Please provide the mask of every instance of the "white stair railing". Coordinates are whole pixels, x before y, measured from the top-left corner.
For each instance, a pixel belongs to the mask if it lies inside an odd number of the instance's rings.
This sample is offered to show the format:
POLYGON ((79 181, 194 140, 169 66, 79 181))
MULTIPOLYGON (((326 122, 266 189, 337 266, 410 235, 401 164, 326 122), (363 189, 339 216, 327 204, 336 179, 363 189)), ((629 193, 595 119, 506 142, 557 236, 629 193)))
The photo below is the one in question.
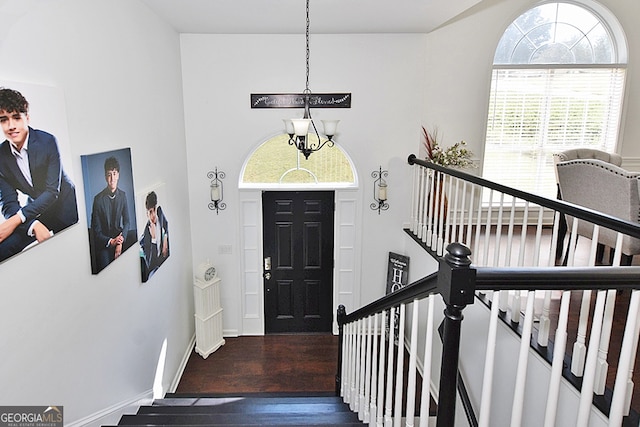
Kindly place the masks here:
MULTIPOLYGON (((612 379, 607 380, 608 367, 615 361, 617 368, 611 399, 610 426, 617 426, 630 411, 634 384, 634 365, 640 331, 640 295, 635 289, 626 296, 630 301, 622 342, 614 342, 613 328, 618 328, 616 320, 621 302, 615 290, 564 291, 564 285, 553 291, 546 285, 543 291, 502 290, 479 295, 491 306, 482 380, 480 396, 473 396, 472 402, 478 402, 479 426, 491 426, 496 406, 492 396, 503 385, 497 385, 496 354, 502 351, 496 337, 502 318, 514 326, 521 338, 509 417, 512 426, 523 425, 529 389, 530 341, 542 347, 553 344, 544 409, 539 415, 545 426, 556 426, 562 410, 559 406, 568 336, 574 336, 571 370, 582 385, 575 420, 575 426, 588 426, 593 413, 593 394, 602 394, 612 379), (570 322, 570 312, 573 318, 580 314, 578 322, 570 322)), ((471 259, 473 267, 563 268, 562 263, 570 267, 595 267, 599 233, 613 221, 597 223, 590 239, 577 239, 577 224, 595 216, 572 208, 569 238, 561 259, 556 259, 560 219, 558 209, 568 209, 565 204, 509 189, 493 187, 481 179, 467 177, 464 173, 415 165, 414 172, 409 232, 436 257, 442 256, 449 242, 459 242, 472 249, 471 259)), ((429 296, 426 303, 418 299, 375 313, 344 327, 341 394, 363 421, 372 426, 414 426, 417 399, 421 402, 418 414, 421 426, 427 425, 430 399, 438 397, 438 391, 431 378, 433 331, 433 305, 441 296, 429 296), (423 330, 425 341, 424 355, 415 347, 423 330), (422 389, 415 394, 418 375, 423 380, 422 389), (408 355, 407 378, 403 376, 406 350, 408 355), (427 313, 420 316, 420 304, 428 306, 427 313), (411 319, 405 319, 406 309, 411 309, 411 319)), ((613 267, 619 266, 623 233, 619 233, 618 243, 613 250, 613 267)), ((625 285, 631 288, 640 287, 640 275, 637 284, 625 285)))

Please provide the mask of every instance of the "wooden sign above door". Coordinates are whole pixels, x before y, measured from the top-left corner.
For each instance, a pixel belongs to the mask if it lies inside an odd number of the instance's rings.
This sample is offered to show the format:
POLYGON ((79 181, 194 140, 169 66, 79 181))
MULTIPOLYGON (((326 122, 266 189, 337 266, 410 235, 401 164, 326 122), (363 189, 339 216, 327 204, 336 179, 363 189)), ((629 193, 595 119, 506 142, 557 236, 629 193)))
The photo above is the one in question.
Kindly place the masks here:
MULTIPOLYGON (((251 108, 304 108, 306 94, 251 94, 251 108)), ((314 93, 309 95, 309 107, 314 108, 351 108, 351 93, 326 93, 318 94, 314 93)))

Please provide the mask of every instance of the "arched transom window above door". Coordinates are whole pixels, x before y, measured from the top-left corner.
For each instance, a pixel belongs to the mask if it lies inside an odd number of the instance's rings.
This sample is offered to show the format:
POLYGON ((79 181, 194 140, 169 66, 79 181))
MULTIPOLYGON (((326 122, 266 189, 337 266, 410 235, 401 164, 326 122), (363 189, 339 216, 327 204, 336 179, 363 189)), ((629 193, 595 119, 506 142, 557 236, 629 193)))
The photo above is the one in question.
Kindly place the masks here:
POLYGON ((276 186, 292 187, 299 186, 315 186, 327 188, 346 187, 357 187, 357 176, 351 160, 340 146, 336 144, 332 147, 326 146, 322 149, 314 153, 307 159, 293 146, 288 143, 289 135, 281 134, 269 139, 256 148, 246 161, 240 179, 240 188, 260 188, 276 186))

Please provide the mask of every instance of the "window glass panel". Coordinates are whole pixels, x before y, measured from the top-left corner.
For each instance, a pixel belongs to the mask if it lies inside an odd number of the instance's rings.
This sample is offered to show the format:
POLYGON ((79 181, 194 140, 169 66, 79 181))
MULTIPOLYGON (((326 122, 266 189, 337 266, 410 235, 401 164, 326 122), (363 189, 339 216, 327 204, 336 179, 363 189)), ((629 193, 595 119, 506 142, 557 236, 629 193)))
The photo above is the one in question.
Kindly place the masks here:
MULTIPOLYGON (((289 137, 284 133, 268 140, 256 149, 246 163, 242 177, 241 182, 246 184, 257 183, 284 184, 334 183, 355 184, 355 174, 350 160, 337 143, 332 147, 326 145, 320 150, 312 153, 308 160, 293 146, 288 143, 289 137)), ((311 139, 317 141, 316 136, 312 134, 311 139)))
POLYGON ((508 27, 498 45, 494 59, 494 64, 528 64, 532 63, 561 64, 578 63, 582 64, 595 63, 613 63, 613 43, 610 36, 598 18, 591 12, 577 5, 560 3, 551 3, 536 7, 524 13, 508 27))

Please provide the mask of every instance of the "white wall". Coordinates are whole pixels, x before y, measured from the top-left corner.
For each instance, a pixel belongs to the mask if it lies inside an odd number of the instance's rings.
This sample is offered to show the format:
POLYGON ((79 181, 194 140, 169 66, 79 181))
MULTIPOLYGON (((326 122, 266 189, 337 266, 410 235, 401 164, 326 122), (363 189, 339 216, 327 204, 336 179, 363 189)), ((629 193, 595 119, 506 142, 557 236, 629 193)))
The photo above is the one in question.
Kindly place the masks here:
POLYGON ((179 48, 179 36, 136 0, 59 0, 37 1, 10 0, 0 2, 0 79, 53 86, 64 96, 71 158, 63 159, 77 186, 80 222, 43 244, 0 265, 0 385, 1 405, 64 405, 66 423, 77 422, 137 398, 150 396, 163 342, 168 342, 162 387, 165 391, 173 380, 194 333, 190 231, 179 48), (141 284, 138 251, 136 245, 98 275, 91 275, 80 155, 131 146, 135 187, 140 191, 159 182, 165 182, 169 200, 166 209, 171 228, 171 256, 147 283, 141 284))
MULTIPOLYGON (((225 334, 243 333, 241 322, 243 303, 240 291, 242 284, 240 261, 240 207, 238 180, 244 160, 259 144, 282 131, 282 118, 295 114, 301 117, 303 111, 250 109, 250 93, 299 93, 305 86, 304 35, 181 35, 186 130, 191 202, 191 215, 194 264, 208 258, 216 263, 223 281, 221 289, 225 334), (210 183, 205 174, 216 166, 226 172, 225 187, 226 210, 217 214, 206 207, 210 183), (232 255, 220 254, 220 246, 232 246, 232 255)), ((383 294, 388 251, 400 251, 403 247, 402 235, 398 232, 407 218, 410 187, 407 157, 418 149, 423 106, 421 75, 424 68, 424 35, 311 35, 310 89, 315 92, 352 92, 352 109, 313 110, 314 119, 333 117, 342 119, 336 140, 354 160, 360 184, 358 197, 361 202, 362 217, 357 222, 362 236, 362 270, 357 303, 371 302, 383 294), (371 173, 380 166, 389 170, 389 210, 380 215, 369 208, 373 193, 371 173)), ((256 269, 261 270, 260 259, 255 259, 256 269)), ((350 311, 357 307, 346 307, 350 311)))

